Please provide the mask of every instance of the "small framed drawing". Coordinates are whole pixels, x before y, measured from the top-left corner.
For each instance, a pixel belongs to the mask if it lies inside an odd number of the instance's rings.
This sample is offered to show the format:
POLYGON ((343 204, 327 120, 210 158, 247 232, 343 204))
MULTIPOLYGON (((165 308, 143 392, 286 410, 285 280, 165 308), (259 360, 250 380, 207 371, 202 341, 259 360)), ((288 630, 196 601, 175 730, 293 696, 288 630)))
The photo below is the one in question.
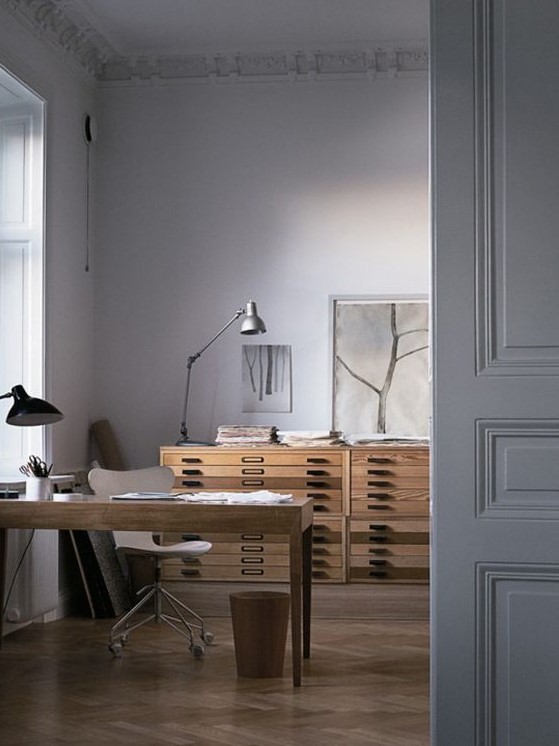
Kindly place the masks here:
POLYGON ((291 345, 242 345, 242 411, 246 413, 267 412, 291 412, 291 345))
POLYGON ((430 415, 428 302, 425 297, 408 297, 392 298, 339 296, 331 298, 333 369, 333 428, 349 435, 377 438, 424 438, 428 436, 430 415))

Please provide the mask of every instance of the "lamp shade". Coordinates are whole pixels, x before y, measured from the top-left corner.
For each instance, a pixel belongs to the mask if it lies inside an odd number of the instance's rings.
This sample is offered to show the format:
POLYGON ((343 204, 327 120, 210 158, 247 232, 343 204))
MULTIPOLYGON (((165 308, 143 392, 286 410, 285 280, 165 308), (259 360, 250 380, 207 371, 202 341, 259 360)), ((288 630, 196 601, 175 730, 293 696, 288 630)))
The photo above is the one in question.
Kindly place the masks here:
POLYGON ((9 396, 13 397, 14 402, 6 418, 6 423, 17 426, 28 426, 47 425, 57 422, 62 419, 64 415, 55 407, 47 401, 34 397, 30 397, 21 385, 17 385, 12 388, 10 393, 3 396, 2 398, 9 396))
POLYGON ((261 317, 259 317, 257 312, 256 303, 252 301, 248 301, 246 305, 246 315, 242 323, 240 333, 248 335, 266 333, 266 327, 264 322, 261 317))

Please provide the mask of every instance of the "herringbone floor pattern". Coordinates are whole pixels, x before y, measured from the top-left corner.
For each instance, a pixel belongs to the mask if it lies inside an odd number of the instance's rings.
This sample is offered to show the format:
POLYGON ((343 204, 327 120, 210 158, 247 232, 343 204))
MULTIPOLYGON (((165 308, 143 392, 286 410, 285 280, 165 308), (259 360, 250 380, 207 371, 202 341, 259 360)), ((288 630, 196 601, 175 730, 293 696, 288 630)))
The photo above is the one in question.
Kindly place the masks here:
POLYGON ((70 618, 44 625, 33 625, 5 637, 0 655, 0 744, 4 746, 105 745, 168 746, 428 746, 428 622, 314 618, 312 658, 305 662, 302 688, 292 689, 288 648, 283 679, 245 679, 236 677, 231 619, 221 616, 207 620, 217 639, 201 660, 193 659, 179 636, 164 627, 149 626, 135 632, 121 660, 114 660, 106 648, 107 632, 113 621, 70 618))

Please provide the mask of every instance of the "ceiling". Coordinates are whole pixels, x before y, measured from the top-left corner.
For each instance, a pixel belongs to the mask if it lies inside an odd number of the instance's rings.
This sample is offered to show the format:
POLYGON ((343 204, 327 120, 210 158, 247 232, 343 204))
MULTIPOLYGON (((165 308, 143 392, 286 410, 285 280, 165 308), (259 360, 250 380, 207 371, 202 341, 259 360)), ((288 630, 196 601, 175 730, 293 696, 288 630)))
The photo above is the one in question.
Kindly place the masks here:
POLYGON ((233 51, 291 47, 346 45, 360 42, 426 40, 428 33, 428 0, 70 0, 59 3, 67 11, 79 13, 102 35, 118 54, 123 56, 154 55, 173 55, 197 52, 233 51))

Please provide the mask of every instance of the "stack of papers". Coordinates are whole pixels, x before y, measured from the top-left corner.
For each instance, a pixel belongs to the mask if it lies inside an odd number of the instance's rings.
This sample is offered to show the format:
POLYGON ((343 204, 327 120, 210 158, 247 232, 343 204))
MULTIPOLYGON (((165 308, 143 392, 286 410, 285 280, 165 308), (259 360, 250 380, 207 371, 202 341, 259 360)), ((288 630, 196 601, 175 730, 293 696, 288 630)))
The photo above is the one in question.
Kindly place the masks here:
POLYGON ((344 444, 340 431, 283 431, 278 433, 279 438, 281 443, 288 446, 317 447, 340 445, 344 444))
POLYGON ((199 493, 183 496, 187 502, 228 503, 226 504, 280 504, 293 502, 293 495, 288 495, 270 492, 265 490, 248 493, 221 492, 203 493, 199 493))
POLYGON ((209 503, 236 504, 280 504, 293 502, 293 496, 262 490, 248 493, 222 492, 179 493, 135 492, 126 493, 110 496, 111 500, 152 501, 175 501, 209 503))
POLYGON ((153 492, 131 492, 110 496, 110 499, 119 500, 169 500, 173 501, 180 500, 184 500, 185 496, 186 495, 180 494, 153 492))

